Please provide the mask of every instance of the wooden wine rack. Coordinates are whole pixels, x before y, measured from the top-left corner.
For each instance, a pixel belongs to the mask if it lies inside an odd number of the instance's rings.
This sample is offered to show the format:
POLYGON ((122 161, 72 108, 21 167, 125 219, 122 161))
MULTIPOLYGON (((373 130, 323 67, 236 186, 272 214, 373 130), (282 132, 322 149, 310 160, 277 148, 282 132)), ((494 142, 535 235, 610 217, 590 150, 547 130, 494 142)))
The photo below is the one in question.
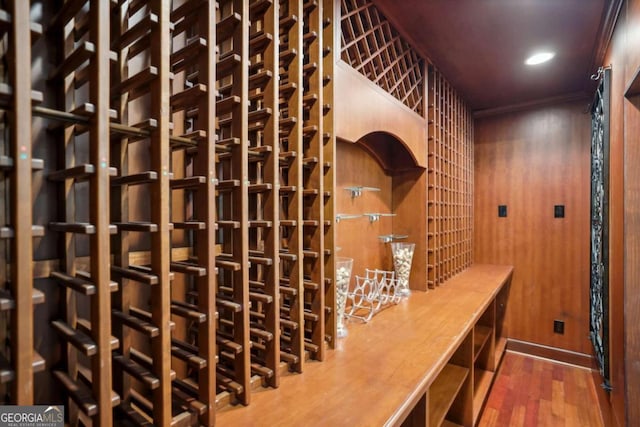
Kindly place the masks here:
POLYGON ((424 116, 423 88, 424 78, 422 60, 418 54, 390 23, 370 0, 342 0, 341 29, 341 54, 342 60, 418 114, 424 116))
MULTIPOLYGON (((332 68, 332 16, 323 16, 323 2, 291 0, 161 1, 123 0, 68 0, 42 9, 41 20, 51 23, 45 32, 29 22, 29 8, 20 2, 19 31, 42 35, 58 54, 46 71, 48 94, 32 93, 30 80, 13 68, 6 71, 7 90, 2 99, 5 120, 20 119, 9 127, 23 130, 2 143, 2 197, 31 194, 31 166, 42 168, 43 161, 31 161, 29 125, 32 113, 43 117, 50 131, 39 136, 58 148, 46 173, 48 185, 57 189, 60 212, 45 228, 31 226, 32 200, 24 196, 9 202, 10 216, 3 211, 2 239, 21 244, 17 249, 3 244, 1 272, 7 283, 21 282, 16 302, 5 300, 19 318, 6 323, 10 353, 2 379, 16 385, 7 395, 13 403, 34 403, 33 390, 18 385, 44 368, 44 359, 35 353, 33 336, 21 331, 33 331, 33 304, 44 300, 43 293, 33 291, 32 248, 16 235, 61 235, 60 260, 44 260, 37 269, 57 283, 63 304, 51 326, 59 335, 56 346, 45 354, 55 367, 44 374, 57 378, 72 425, 214 425, 217 408, 229 403, 250 404, 251 390, 260 384, 277 388, 283 367, 302 373, 306 358, 323 359, 327 340, 334 339, 332 271, 334 250, 332 246, 334 136, 332 129, 332 80, 322 67, 332 68), (43 102, 47 107, 32 106, 32 100, 43 102)), ((21 44, 4 52, 20 68, 28 69, 30 50, 21 44)), ((11 25, 2 26, 8 40, 29 40, 11 25)), ((329 15, 335 13, 331 2, 326 2, 329 15)))
POLYGON ((5 285, 0 296, 4 343, 0 352, 0 382, 7 404, 64 403, 71 425, 215 425, 216 413, 228 403, 250 405, 252 391, 260 386, 279 387, 283 371, 303 372, 309 359, 323 360, 335 342, 335 170, 336 156, 334 67, 339 56, 417 113, 429 114, 429 283, 436 286, 471 263, 472 122, 465 104, 433 66, 425 79, 423 61, 370 2, 351 0, 64 0, 56 2, 0 0, 1 68, 0 79, 0 170, 0 278, 5 285), (33 237, 60 243, 53 256, 36 259, 33 237), (32 386, 36 380, 50 385, 59 402, 40 401, 32 386), (56 337, 54 346, 40 348, 33 330, 43 330, 56 337), (35 199, 50 192, 46 216, 34 215, 35 199), (34 316, 41 302, 53 316, 34 316), (342 30, 343 49, 338 49, 338 30, 342 30))
POLYGON ((339 11, 334 0, 323 0, 322 19, 322 67, 323 77, 322 104, 319 105, 322 112, 323 134, 323 160, 322 165, 324 193, 324 222, 324 261, 325 287, 324 291, 325 329, 325 335, 331 348, 335 348, 337 336, 337 325, 336 318, 333 314, 336 308, 336 299, 335 276, 336 269, 335 252, 335 222, 336 215, 335 200, 336 178, 335 174, 336 152, 336 138, 334 130, 334 107, 335 103, 334 94, 334 68, 338 58, 335 52, 337 29, 335 24, 339 18, 339 11))
POLYGON ((0 158, 0 197, 3 207, 0 211, 0 280, 2 284, 0 299, 0 304, 3 345, 0 351, 0 388, 8 403, 23 405, 34 404, 34 373, 45 369, 45 361, 34 349, 34 305, 44 302, 44 294, 33 287, 33 238, 44 235, 44 227, 33 225, 31 199, 32 191, 32 174, 43 168, 43 160, 32 158, 32 102, 35 106, 42 101, 42 93, 32 91, 31 73, 26 70, 31 70, 31 44, 43 35, 41 25, 30 21, 29 4, 18 0, 4 2, 1 12, 0 37, 3 41, 0 55, 3 65, 0 71, 0 158))
POLYGON ((280 284, 279 288, 280 306, 280 351, 281 359, 287 363, 292 370, 302 373, 305 359, 304 332, 300 325, 304 325, 303 250, 303 223, 302 219, 303 195, 302 189, 303 169, 302 157, 303 147, 303 121, 302 108, 303 103, 302 56, 303 25, 301 21, 303 4, 297 0, 280 0, 279 5, 279 74, 280 78, 279 93, 280 108, 279 113, 279 138, 280 150, 279 177, 280 181, 279 208, 281 237, 280 252, 280 284))
POLYGON ((325 356, 325 311, 324 307, 325 293, 324 234, 324 202, 325 194, 323 172, 324 136, 322 122, 323 88, 322 55, 322 3, 317 0, 306 0, 303 5, 303 85, 304 89, 303 104, 303 212, 304 314, 305 348, 315 360, 323 360, 325 356))
POLYGON ((472 264, 473 205, 473 120, 463 101, 439 71, 434 66, 429 66, 428 89, 429 106, 428 113, 428 164, 427 215, 428 226, 427 234, 428 264, 427 279, 429 287, 435 287, 472 264))

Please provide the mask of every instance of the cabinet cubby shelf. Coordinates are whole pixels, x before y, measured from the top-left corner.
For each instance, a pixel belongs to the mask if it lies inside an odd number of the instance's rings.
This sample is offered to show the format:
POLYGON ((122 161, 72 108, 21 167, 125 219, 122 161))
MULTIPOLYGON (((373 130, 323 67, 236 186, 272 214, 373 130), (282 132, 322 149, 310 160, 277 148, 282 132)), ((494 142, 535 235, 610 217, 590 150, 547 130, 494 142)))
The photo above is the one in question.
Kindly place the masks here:
POLYGON ((429 426, 439 426, 443 422, 448 411, 463 385, 469 374, 470 369, 450 363, 448 363, 442 370, 432 385, 429 390, 429 426))

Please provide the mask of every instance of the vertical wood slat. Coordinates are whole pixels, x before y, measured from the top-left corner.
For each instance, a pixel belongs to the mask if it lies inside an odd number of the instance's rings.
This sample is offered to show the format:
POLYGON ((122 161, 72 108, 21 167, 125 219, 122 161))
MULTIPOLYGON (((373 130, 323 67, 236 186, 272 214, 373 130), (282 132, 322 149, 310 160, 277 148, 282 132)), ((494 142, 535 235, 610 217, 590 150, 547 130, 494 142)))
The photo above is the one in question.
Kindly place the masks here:
POLYGON ((315 157, 318 161, 307 166, 308 170, 304 172, 306 180, 305 190, 311 190, 315 192, 304 199, 305 205, 304 209, 307 213, 306 219, 318 222, 318 227, 306 229, 305 244, 314 255, 310 257, 305 255, 305 273, 317 289, 305 289, 305 304, 313 315, 317 316, 317 321, 312 320, 305 323, 307 339, 311 344, 311 358, 317 360, 323 360, 325 356, 325 300, 324 229, 324 212, 323 151, 323 134, 322 107, 323 103, 322 30, 322 2, 306 1, 305 6, 313 4, 304 12, 304 19, 307 30, 306 36, 315 32, 316 36, 313 41, 305 43, 304 50, 306 62, 305 67, 310 67, 308 71, 304 73, 305 85, 305 96, 312 95, 318 96, 316 100, 305 113, 305 128, 315 127, 305 138, 305 158, 315 157))
POLYGON ((216 52, 215 1, 211 0, 204 3, 200 19, 200 31, 207 41, 207 49, 200 58, 199 65, 200 78, 209 89, 206 96, 201 98, 199 113, 200 126, 206 130, 207 140, 200 141, 194 172, 207 177, 206 184, 198 191, 195 201, 199 216, 206 224, 206 229, 196 233, 196 254, 199 264, 206 268, 206 276, 197 279, 198 303, 200 311, 207 314, 207 320, 200 325, 198 337, 199 355, 207 361, 207 365, 199 374, 199 388, 201 399, 207 406, 207 412, 199 421, 206 426, 215 426, 216 376, 216 348, 215 339, 216 317, 216 289, 217 285, 215 270, 215 223, 216 215, 215 192, 215 152, 216 132, 215 90, 216 74, 215 66, 216 52))
POLYGON ((303 113, 302 109, 303 87, 302 69, 303 65, 302 45, 303 29, 302 17, 303 15, 302 0, 283 0, 288 12, 287 17, 296 17, 288 32, 282 37, 287 40, 288 50, 297 52, 286 69, 286 80, 289 85, 295 85, 287 99, 286 108, 289 117, 296 119, 286 134, 287 151, 296 153, 296 155, 287 159, 286 175, 288 179, 287 185, 296 189, 283 196, 283 208, 287 214, 287 219, 294 223, 287 223, 287 251, 296 258, 287 261, 289 281, 287 285, 295 290, 295 295, 290 295, 286 297, 289 302, 289 320, 298 325, 295 329, 290 330, 290 341, 282 344, 298 361, 291 364, 291 369, 299 373, 304 370, 305 353, 304 344, 304 291, 303 282, 304 278, 303 263, 303 192, 303 177, 302 160, 304 149, 303 132, 303 113))
MULTIPOLYGON (((323 79, 323 96, 321 105, 323 125, 323 151, 323 163, 319 166, 323 168, 324 190, 326 195, 324 199, 324 243, 325 265, 325 332, 331 348, 335 348, 337 337, 335 276, 336 272, 335 257, 335 215, 336 179, 334 166, 336 162, 336 139, 334 127, 334 107, 335 103, 334 80, 330 79, 323 79)), ((333 0, 323 0, 322 19, 322 73, 327 76, 334 76, 334 66, 337 60, 337 36, 335 23, 339 22, 339 10, 333 0)))
MULTIPOLYGON (((75 162, 75 125, 65 125, 62 134, 62 143, 58 145, 58 164, 64 168, 75 162)), ((63 198, 64 221, 71 223, 75 222, 76 198, 75 183, 71 181, 65 181, 63 191, 58 190, 58 196, 63 198)), ((76 235, 69 233, 64 233, 64 244, 61 249, 64 255, 64 272, 71 276, 75 276, 76 270, 76 235)), ((75 329, 77 318, 76 309, 77 299, 74 291, 66 288, 62 292, 64 296, 63 316, 69 326, 75 329)), ((78 357, 75 349, 70 343, 63 343, 64 360, 68 374, 72 379, 77 380, 78 376, 78 357)), ((59 99, 60 99, 60 109, 67 111, 75 105, 74 98, 74 80, 65 79, 59 99)), ((62 38, 59 42, 64 46, 61 50, 63 61, 66 54, 70 53, 72 46, 63 28, 57 28, 62 38)), ((71 424, 76 425, 81 414, 77 405, 69 405, 69 419, 71 424)), ((65 1, 62 13, 70 5, 65 1)))
POLYGON ((247 406, 250 402, 250 383, 251 379, 250 358, 249 312, 248 272, 249 268, 248 223, 248 186, 249 182, 248 169, 248 148, 246 142, 248 138, 248 74, 246 65, 249 60, 249 0, 233 0, 233 12, 240 14, 240 22, 235 28, 233 34, 233 48, 232 52, 240 57, 240 63, 235 66, 232 76, 233 80, 232 95, 239 96, 241 101, 233 107, 232 115, 231 136, 239 139, 241 143, 233 146, 231 167, 235 176, 240 179, 240 186, 234 188, 233 195, 232 218, 240 222, 240 226, 233 230, 233 261, 240 264, 241 269, 232 273, 233 281, 234 302, 242 307, 241 313, 234 315, 234 341, 242 345, 242 350, 235 357, 235 373, 238 381, 244 389, 238 396, 239 401, 247 406))
POLYGON ((10 4, 13 22, 10 37, 10 81, 14 94, 13 111, 11 115, 11 153, 14 163, 11 173, 11 222, 14 228, 14 236, 11 242, 13 258, 11 272, 11 292, 15 300, 15 306, 11 314, 11 356, 15 373, 15 377, 12 383, 12 403, 19 405, 33 405, 34 382, 33 373, 34 324, 32 295, 33 289, 32 245, 31 166, 32 149, 31 144, 31 52, 30 43, 23 43, 30 40, 30 25, 29 2, 18 0, 12 0, 10 4))
POLYGON ((169 228, 170 218, 169 211, 170 201, 169 186, 170 152, 169 140, 170 130, 170 63, 169 59, 170 49, 170 22, 171 0, 159 0, 150 2, 148 6, 158 17, 158 23, 151 28, 150 60, 158 68, 158 74, 151 84, 151 117, 157 119, 157 127, 151 130, 150 136, 149 153, 151 167, 158 175, 157 180, 150 184, 151 203, 151 221, 156 224, 159 230, 151 235, 151 270, 158 278, 158 283, 151 288, 151 305, 152 323, 159 327, 159 335, 152 339, 153 374, 160 380, 160 386, 153 391, 153 420, 156 425, 169 426, 172 420, 171 377, 170 288, 170 241, 169 228))
POLYGON ((99 426, 109 426, 113 424, 112 413, 111 333, 110 274, 109 263, 104 261, 110 257, 109 210, 110 205, 109 194, 110 190, 109 177, 109 85, 110 65, 109 61, 110 43, 110 3, 99 0, 91 0, 90 5, 90 35, 96 50, 91 60, 89 98, 96 108, 90 122, 90 161, 95 167, 95 172, 91 175, 89 183, 90 193, 90 220, 95 228, 95 233, 90 236, 91 254, 91 276, 97 292, 91 298, 91 335, 98 348, 98 353, 91 359, 92 385, 93 393, 99 406, 98 413, 93 421, 99 426))
MULTIPOLYGON (((114 186, 111 190, 110 199, 111 197, 110 215, 112 222, 128 223, 129 217, 128 188, 124 186, 114 186)), ((118 134, 112 135, 111 144, 110 160, 123 177, 129 173, 128 138, 118 134)), ((122 268, 127 268, 129 264, 129 254, 130 244, 129 240, 122 232, 114 236, 112 243, 113 265, 122 268)), ((115 363, 112 367, 113 371, 113 383, 114 391, 120 395, 123 402, 128 402, 130 394, 131 382, 129 377, 120 366, 115 363)), ((131 303, 131 294, 129 281, 123 278, 119 282, 119 288, 112 300, 112 309, 128 314, 131 303)), ((112 329, 114 336, 120 340, 120 352, 125 358, 129 358, 131 343, 131 333, 120 322, 112 322, 112 329)), ((119 7, 117 17, 111 20, 112 36, 112 41, 119 40, 121 35, 128 27, 129 15, 127 7, 119 7)), ((128 48, 119 51, 117 68, 110 76, 112 86, 116 86, 126 79, 128 66, 128 48)), ((126 96, 121 96, 115 101, 117 105, 113 105, 122 124, 127 124, 128 104, 126 96)))
POLYGON ((279 176, 279 82, 279 52, 277 40, 279 33, 279 2, 275 0, 263 11, 262 16, 252 19, 261 22, 262 26, 261 31, 265 34, 270 34, 273 38, 261 55, 263 64, 263 70, 272 74, 261 89, 262 100, 262 108, 271 109, 272 113, 265 118, 262 130, 262 145, 272 147, 262 154, 262 183, 271 184, 271 188, 260 194, 254 195, 258 200, 257 206, 263 219, 271 223, 271 227, 265 227, 260 245, 264 247, 264 257, 271 260, 272 265, 265 266, 263 277, 264 283, 264 292, 273 298, 273 302, 263 304, 264 324, 266 331, 272 334, 273 338, 264 342, 265 350, 264 356, 266 368, 272 372, 272 376, 265 379, 266 383, 273 387, 278 387, 280 379, 280 330, 279 285, 280 278, 279 261, 280 232, 279 227, 279 189, 280 185, 279 176))

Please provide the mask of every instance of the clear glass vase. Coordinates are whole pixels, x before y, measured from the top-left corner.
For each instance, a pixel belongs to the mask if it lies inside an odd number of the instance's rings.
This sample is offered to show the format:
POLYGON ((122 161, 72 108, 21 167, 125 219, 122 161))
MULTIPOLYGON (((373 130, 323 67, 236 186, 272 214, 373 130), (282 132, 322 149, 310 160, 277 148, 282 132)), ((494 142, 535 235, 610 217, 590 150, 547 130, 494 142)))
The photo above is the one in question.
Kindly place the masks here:
POLYGON ((399 289, 399 294, 403 296, 409 296, 411 293, 409 285, 409 280, 412 260, 415 248, 415 243, 391 242, 394 267, 396 275, 397 285, 399 289))
POLYGON ((349 291, 349 287, 353 264, 353 258, 337 257, 336 260, 336 295, 337 317, 337 337, 342 338, 348 335, 347 329, 345 323, 345 311, 347 296, 349 291))

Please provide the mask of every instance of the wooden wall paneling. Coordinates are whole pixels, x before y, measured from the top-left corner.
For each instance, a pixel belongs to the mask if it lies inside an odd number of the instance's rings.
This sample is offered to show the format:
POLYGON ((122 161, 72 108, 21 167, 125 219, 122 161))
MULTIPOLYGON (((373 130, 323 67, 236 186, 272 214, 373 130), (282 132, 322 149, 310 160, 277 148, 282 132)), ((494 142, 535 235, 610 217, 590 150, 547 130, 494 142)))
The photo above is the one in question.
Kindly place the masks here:
POLYGON ((180 286, 177 280, 173 280, 171 309, 176 325, 171 341, 172 362, 175 366, 176 377, 173 381, 173 399, 196 414, 200 425, 214 425, 216 402, 216 348, 215 337, 217 312, 216 305, 216 205, 215 201, 216 99, 216 75, 215 71, 216 49, 216 13, 215 2, 187 1, 173 8, 172 19, 174 28, 172 39, 171 71, 175 74, 171 104, 174 123, 171 144, 174 154, 174 176, 170 183, 172 191, 174 233, 181 232, 191 248, 191 257, 185 261, 172 259, 171 269, 176 276, 181 275, 186 286, 180 286), (186 365, 180 372, 177 365, 186 365))
POLYGON ((280 350, 282 360, 287 362, 291 371, 303 372, 305 356, 304 341, 304 321, 303 220, 303 166, 302 159, 304 150, 303 139, 303 70, 303 6, 300 0, 280 0, 280 43, 279 64, 280 86, 279 90, 280 106, 280 135, 280 210, 279 214, 281 235, 280 258, 280 292, 281 306, 285 309, 280 311, 281 321, 281 337, 280 350))
MULTIPOLYGON (((429 271, 428 266, 429 258, 428 243, 428 213, 429 205, 427 200, 428 178, 428 173, 419 167, 402 173, 396 173, 392 178, 392 199, 393 213, 397 214, 393 219, 393 234, 409 236, 404 241, 415 244, 409 280, 410 288, 425 292, 428 288, 427 279, 429 271)), ((389 264, 384 268, 393 269, 393 259, 391 245, 385 244, 385 249, 389 264)))
POLYGON ((336 138, 334 126, 334 106, 335 102, 334 69, 337 60, 336 23, 339 22, 339 8, 334 0, 323 0, 322 32, 323 94, 322 102, 323 138, 323 161, 322 165, 324 193, 324 216, 325 296, 325 334, 331 348, 335 348, 337 335, 336 313, 335 262, 336 253, 335 242, 335 221, 336 209, 335 204, 337 193, 335 172, 336 152, 336 138))
POLYGON ((249 207, 250 211, 249 258, 251 265, 249 273, 249 296, 252 304, 250 333, 252 344, 252 373, 261 376, 266 384, 277 388, 280 378, 280 324, 279 285, 280 279, 279 262, 280 258, 279 195, 279 66, 279 55, 277 39, 279 35, 279 1, 253 0, 249 5, 251 17, 250 38, 250 87, 249 98, 251 102, 249 116, 256 116, 256 121, 250 120, 249 139, 250 160, 249 165, 249 207))
POLYGON ((56 128, 58 136, 63 142, 59 144, 59 169, 49 174, 47 179, 60 183, 59 188, 64 220, 48 224, 51 231, 64 233, 65 271, 52 273, 52 277, 64 287, 66 319, 52 321, 52 327, 66 343, 63 359, 66 369, 53 372, 74 404, 69 413, 73 423, 80 419, 102 425, 112 425, 112 406, 119 404, 119 396, 112 392, 111 351, 119 346, 119 342, 111 336, 110 309, 110 293, 113 289, 108 266, 104 261, 110 254, 110 234, 114 229, 109 222, 109 177, 117 171, 109 167, 109 71, 111 54, 110 47, 110 4, 94 1, 83 11, 84 2, 65 2, 52 22, 49 31, 61 46, 59 66, 49 75, 50 82, 62 88, 58 110, 50 110, 50 117, 63 117, 76 123, 56 128), (80 249, 89 253, 89 265, 77 271, 74 264, 75 252, 80 249), (88 203, 79 204, 74 201, 76 194, 88 197, 88 203), (71 20, 75 24, 66 26, 71 20))
MULTIPOLYGON (((217 102, 229 104, 228 110, 218 108, 216 114, 218 121, 218 143, 222 152, 218 154, 218 203, 222 205, 219 210, 218 227, 223 231, 217 235, 223 251, 217 258, 220 315, 217 336, 219 363, 217 369, 220 387, 233 394, 243 404, 249 404, 251 372, 250 363, 250 323, 249 274, 249 170, 249 76, 248 72, 249 56, 249 0, 229 0, 219 3, 218 22, 216 29, 218 52, 216 75, 218 91, 223 97, 217 102)), ((252 115, 255 124, 258 116, 252 115)))
POLYGON ((281 337, 280 350, 282 360, 287 362, 291 370, 302 373, 305 359, 304 338, 304 322, 303 221, 302 211, 303 205, 303 170, 302 155, 304 151, 303 140, 303 80, 302 76, 303 60, 303 6, 300 0, 280 0, 280 43, 279 64, 280 86, 279 90, 280 106, 279 114, 280 140, 280 228, 281 232, 280 257, 280 292, 281 306, 285 309, 280 312, 281 320, 281 337))
POLYGON ((474 261, 515 265, 505 323, 510 338, 588 355, 592 352, 588 337, 589 291, 587 285, 589 281, 589 188, 583 184, 589 181, 589 134, 589 114, 584 114, 585 102, 572 102, 475 120, 475 194, 474 261), (564 335, 553 333, 553 323, 556 319, 565 321, 564 335), (557 204, 565 206, 565 218, 554 218, 553 207, 557 204), (497 205, 508 205, 507 218, 498 217, 497 205))
MULTIPOLYGON (((625 303, 624 307, 625 323, 627 329, 625 343, 626 360, 625 367, 627 379, 626 387, 627 403, 627 419, 629 424, 640 416, 640 409, 638 409, 638 394, 640 390, 640 384, 638 364, 640 348, 640 333, 638 329, 638 320, 640 316, 640 310, 637 303, 640 295, 638 284, 639 271, 638 266, 640 242, 638 238, 640 209, 640 199, 638 195, 638 184, 640 176, 636 167, 640 158, 640 152, 636 137, 640 129, 640 96, 633 96, 625 106, 625 177, 625 303)), ((616 311, 623 308, 615 307, 616 311)))
MULTIPOLYGON (((24 70, 31 70, 31 46, 43 31, 38 23, 30 23, 29 2, 10 1, 6 6, 10 22, 2 30, 2 37, 8 39, 8 49, 2 52, 3 61, 7 66, 2 77, 4 84, 8 83, 2 97, 2 120, 9 125, 8 140, 2 140, 0 159, 0 183, 3 203, 0 242, 2 246, 0 264, 0 280, 10 286, 2 291, 7 302, 5 310, 10 309, 8 329, 9 335, 5 337, 9 355, 2 355, 2 379, 11 383, 1 386, 8 389, 5 394, 8 403, 23 405, 33 404, 34 394, 34 373, 44 369, 44 360, 34 349, 34 305, 42 301, 44 296, 33 287, 33 237, 43 234, 41 228, 32 225, 33 219, 31 203, 33 170, 42 168, 42 159, 32 159, 32 117, 31 108, 32 100, 31 73, 24 70), (33 32, 34 27, 39 31, 33 32)), ((36 98, 42 98, 42 93, 36 93, 36 98)))
POLYGON ((360 215, 353 218, 340 219, 334 226, 336 230, 336 246, 339 250, 337 255, 354 259, 351 284, 355 284, 355 275, 364 277, 366 269, 376 269, 391 270, 393 265, 390 247, 382 242, 378 237, 392 234, 395 230, 393 220, 397 218, 384 217, 372 222, 364 213, 392 213, 396 195, 393 189, 405 185, 395 183, 396 177, 388 175, 373 156, 359 143, 354 143, 338 140, 336 156, 336 205, 337 215, 360 215), (375 188, 381 191, 371 191, 363 190, 360 196, 352 197, 349 187, 359 186, 375 188), (361 249, 366 246, 366 251, 361 249))
POLYGON ((612 80, 610 139, 611 144, 610 161, 610 201, 609 205, 610 219, 610 266, 609 283, 610 329, 611 393, 604 396, 610 401, 613 410, 612 425, 631 425, 640 415, 638 393, 640 389, 640 377, 638 373, 638 309, 638 223, 637 172, 638 150, 637 136, 640 107, 637 92, 630 88, 638 83, 638 69, 640 65, 640 52, 634 38, 640 21, 640 2, 633 0, 623 3, 612 38, 602 65, 611 66, 612 80))
POLYGON ((310 221, 314 226, 305 228, 303 237, 305 289, 305 347, 310 353, 311 358, 322 361, 325 356, 325 320, 324 301, 325 297, 324 230, 324 203, 323 144, 324 132, 322 118, 323 93, 322 32, 322 3, 317 0, 306 0, 303 5, 304 26, 303 45, 304 62, 303 69, 304 99, 314 98, 314 102, 303 105, 304 126, 303 131, 304 144, 303 159, 303 197, 303 221, 310 221))
MULTIPOLYGON (((629 74, 623 76, 621 71, 626 69, 625 74, 629 72, 629 61, 636 61, 638 55, 630 54, 629 49, 634 50, 635 44, 631 42, 629 26, 633 20, 631 11, 639 5, 636 0, 623 4, 605 57, 602 65, 611 66, 610 131, 609 222, 609 297, 610 367, 611 393, 606 393, 603 389, 597 388, 599 397, 604 401, 609 401, 612 408, 611 425, 616 426, 626 425, 628 398, 626 392, 627 383, 632 377, 626 372, 625 339, 625 313, 623 308, 628 297, 625 287, 625 257, 624 249, 626 236, 624 211, 625 207, 624 193, 625 149, 624 145, 625 133, 625 104, 629 102, 624 96, 629 74)), ((595 372, 595 376, 601 379, 599 372, 595 372)))

